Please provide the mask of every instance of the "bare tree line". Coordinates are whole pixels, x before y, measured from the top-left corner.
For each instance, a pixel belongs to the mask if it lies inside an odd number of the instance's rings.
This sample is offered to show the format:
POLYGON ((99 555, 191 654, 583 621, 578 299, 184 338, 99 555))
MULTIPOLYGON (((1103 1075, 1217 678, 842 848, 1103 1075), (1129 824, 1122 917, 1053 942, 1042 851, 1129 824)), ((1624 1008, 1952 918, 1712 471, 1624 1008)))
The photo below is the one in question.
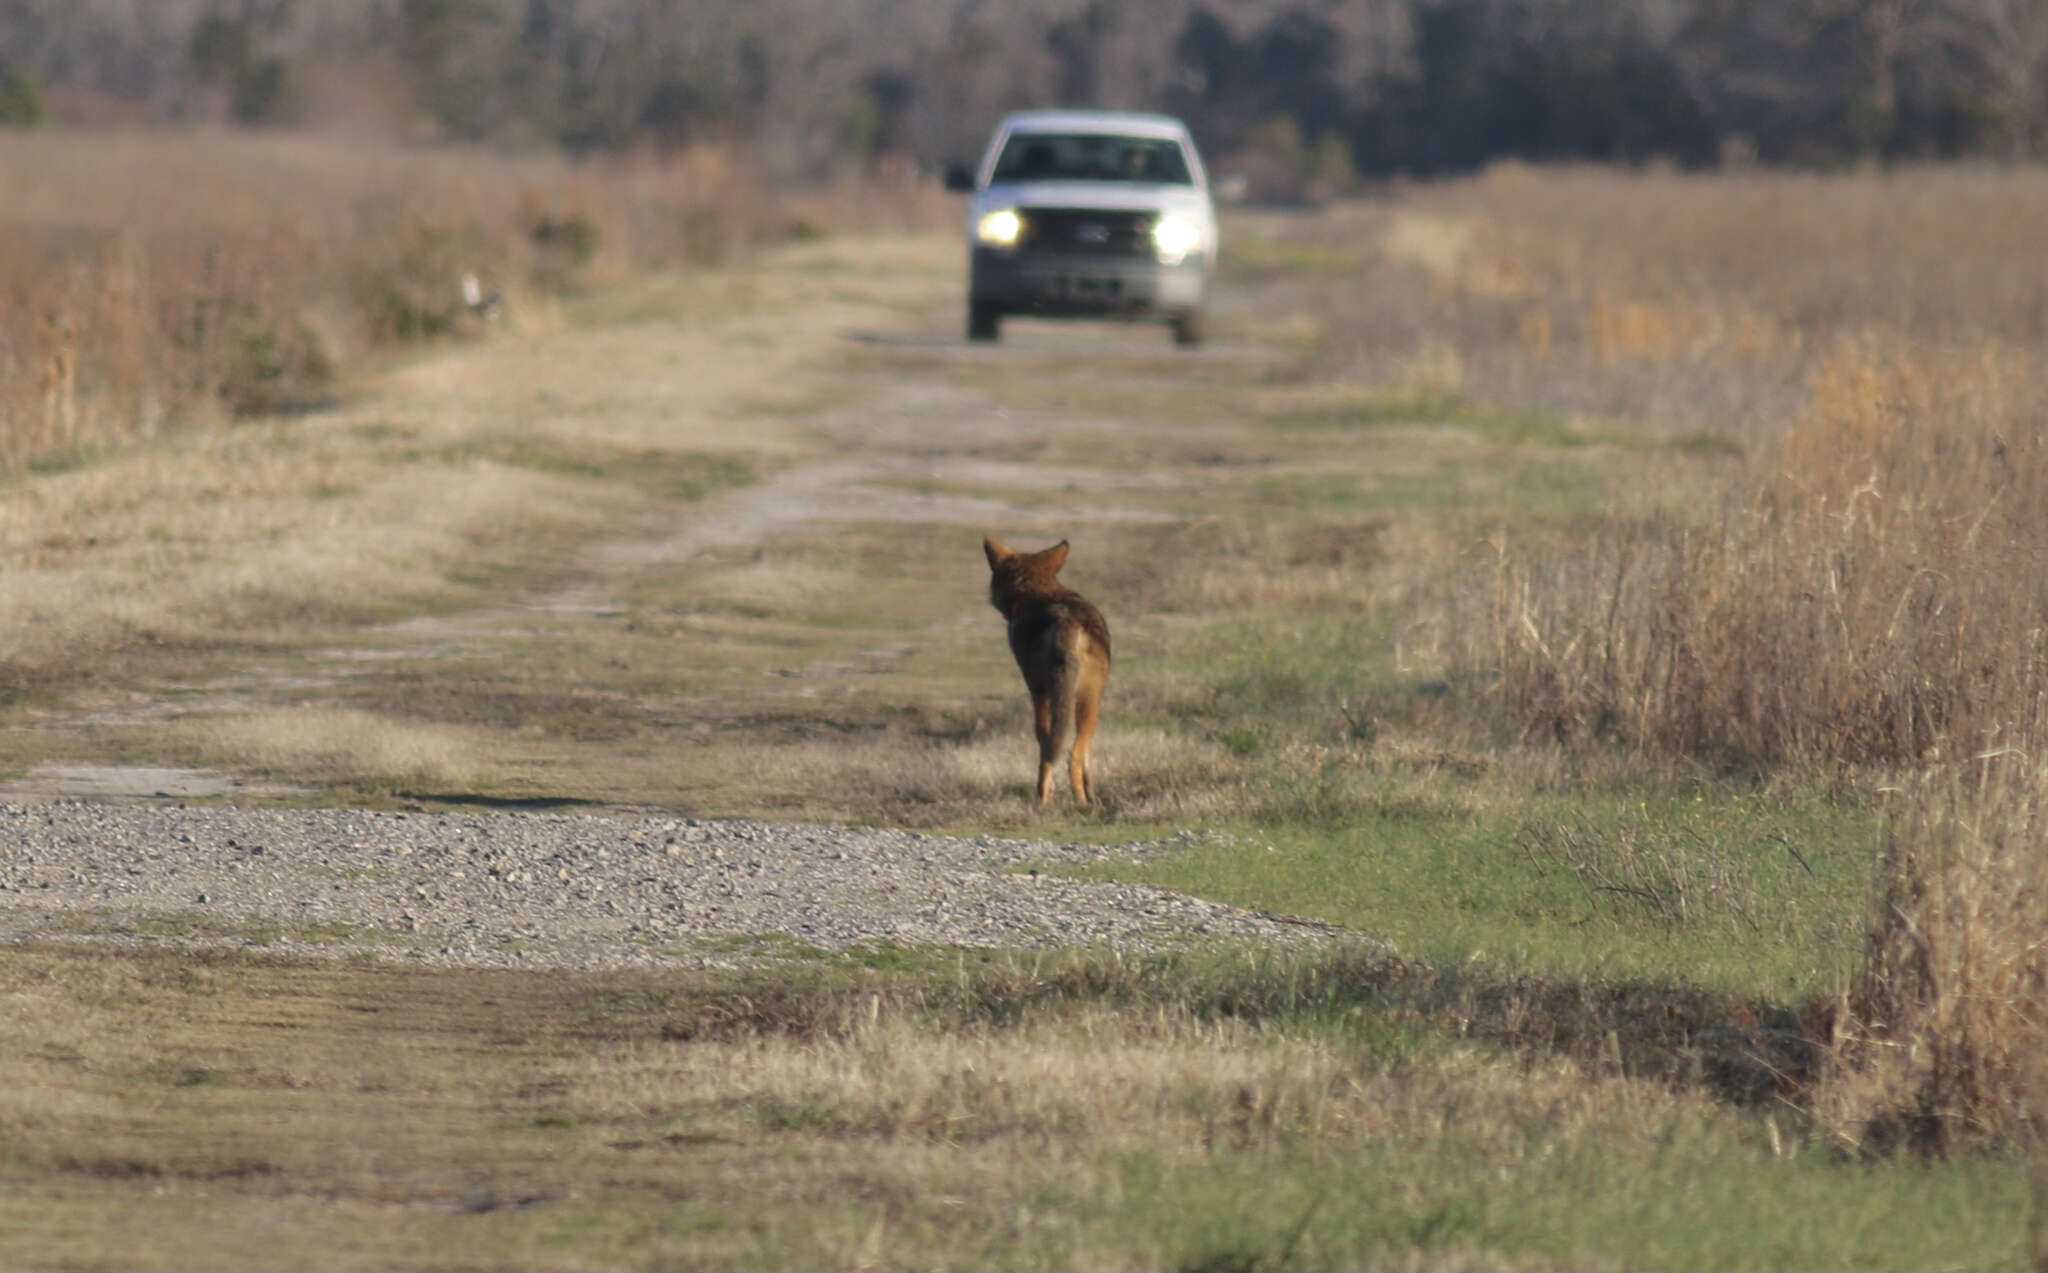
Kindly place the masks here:
POLYGON ((590 151, 728 137, 750 141, 787 175, 822 174, 851 158, 896 153, 928 161, 969 154, 1002 110, 1045 103, 1167 109, 1186 116, 1211 150, 1276 149, 1325 174, 1456 171, 1502 156, 1709 163, 1735 156, 1804 164, 1975 153, 2030 160, 2048 148, 2048 0, 0 0, 0 71, 34 76, 58 119, 230 120, 258 126, 360 125, 442 138, 590 151))

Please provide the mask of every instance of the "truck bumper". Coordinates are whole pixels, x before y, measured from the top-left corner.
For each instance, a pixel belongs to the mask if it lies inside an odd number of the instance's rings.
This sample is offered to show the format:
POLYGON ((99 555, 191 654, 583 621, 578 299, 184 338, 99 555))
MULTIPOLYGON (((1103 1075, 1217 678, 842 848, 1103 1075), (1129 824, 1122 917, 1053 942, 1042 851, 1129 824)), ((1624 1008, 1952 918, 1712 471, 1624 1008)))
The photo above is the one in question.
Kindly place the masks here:
POLYGON ((993 307, 1004 313, 1053 316, 1083 316, 1172 317, 1201 308, 1207 272, 1205 259, 1192 257, 1174 266, 1137 258, 999 252, 979 247, 972 249, 970 299, 976 305, 993 307))

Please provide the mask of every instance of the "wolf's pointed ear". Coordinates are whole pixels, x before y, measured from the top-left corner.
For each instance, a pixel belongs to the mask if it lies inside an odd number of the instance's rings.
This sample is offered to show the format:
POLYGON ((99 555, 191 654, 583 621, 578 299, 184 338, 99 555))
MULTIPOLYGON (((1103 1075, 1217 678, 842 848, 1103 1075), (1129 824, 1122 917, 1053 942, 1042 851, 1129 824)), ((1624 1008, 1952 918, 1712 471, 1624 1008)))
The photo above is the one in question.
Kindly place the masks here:
POLYGON ((1015 555, 1011 550, 993 535, 984 534, 984 550, 991 568, 997 567, 1015 555))
POLYGON ((1049 570, 1055 573, 1062 568, 1068 556, 1069 550, 1069 542, 1063 538, 1059 543, 1044 551, 1043 555, 1049 570))

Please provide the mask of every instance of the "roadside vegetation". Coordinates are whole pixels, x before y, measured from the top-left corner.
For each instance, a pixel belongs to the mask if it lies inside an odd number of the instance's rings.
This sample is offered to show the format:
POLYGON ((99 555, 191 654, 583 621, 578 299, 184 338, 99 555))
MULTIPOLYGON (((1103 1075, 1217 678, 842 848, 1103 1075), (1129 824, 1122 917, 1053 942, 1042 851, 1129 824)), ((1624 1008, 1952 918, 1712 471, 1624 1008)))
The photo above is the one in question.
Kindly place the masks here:
POLYGON ((363 145, 331 136, 161 129, 89 134, 0 129, 0 181, 15 193, 0 212, 0 470, 62 467, 104 448, 231 418, 330 405, 342 380, 394 352, 440 340, 471 338, 500 323, 531 329, 556 324, 561 302, 642 273, 730 264, 759 247, 832 231, 881 230, 932 224, 944 197, 904 183, 849 181, 824 193, 778 194, 764 184, 739 149, 719 146, 576 163, 558 156, 511 158, 458 149, 363 145))
POLYGON ((570 802, 1123 842, 1187 831, 1186 846, 1098 869, 1358 931, 1328 949, 1046 956, 873 947, 835 954, 766 939, 729 970, 547 977, 290 960, 159 948, 31 947, 0 956, 0 1226, 24 1265, 1289 1267, 2025 1267, 2043 1260, 2041 864, 2039 521, 2040 176, 1953 168, 1819 178, 1504 169, 1363 203, 1234 216, 1212 350, 1189 357, 1155 331, 1018 326, 995 351, 960 349, 957 242, 831 219, 761 255, 628 257, 556 291, 510 282, 505 320, 401 357, 351 361, 295 412, 194 413, 175 439, 103 423, 95 449, 28 441, 0 493, 0 770, 27 779, 45 762, 207 766, 289 787, 282 799, 403 807, 570 802), (1103 606, 1117 635, 1097 810, 1032 813, 1025 699, 982 591, 981 530, 1026 547, 1071 538, 1067 581, 1103 606))

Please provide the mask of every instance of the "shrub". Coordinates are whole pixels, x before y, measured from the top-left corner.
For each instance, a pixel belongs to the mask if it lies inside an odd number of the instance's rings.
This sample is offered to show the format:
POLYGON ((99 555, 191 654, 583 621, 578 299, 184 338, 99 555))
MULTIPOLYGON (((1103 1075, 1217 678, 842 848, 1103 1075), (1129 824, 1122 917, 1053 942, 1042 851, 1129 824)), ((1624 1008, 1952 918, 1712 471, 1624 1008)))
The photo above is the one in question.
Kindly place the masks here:
POLYGON ((1708 526, 1641 525, 1616 531, 1577 557, 1537 564, 1502 557, 1491 592, 1491 660, 1508 717, 1525 733, 1563 738, 1597 734, 1721 766, 1911 764, 1940 757, 1994 733, 2039 738, 2048 686, 2048 594, 2013 582, 2041 578, 2048 565, 2048 448, 2031 422, 2043 405, 2042 388, 2022 363, 1989 355, 1967 360, 1889 359, 1853 349, 1823 364, 1813 377, 1810 406, 1792 424, 1776 460, 1708 526))

